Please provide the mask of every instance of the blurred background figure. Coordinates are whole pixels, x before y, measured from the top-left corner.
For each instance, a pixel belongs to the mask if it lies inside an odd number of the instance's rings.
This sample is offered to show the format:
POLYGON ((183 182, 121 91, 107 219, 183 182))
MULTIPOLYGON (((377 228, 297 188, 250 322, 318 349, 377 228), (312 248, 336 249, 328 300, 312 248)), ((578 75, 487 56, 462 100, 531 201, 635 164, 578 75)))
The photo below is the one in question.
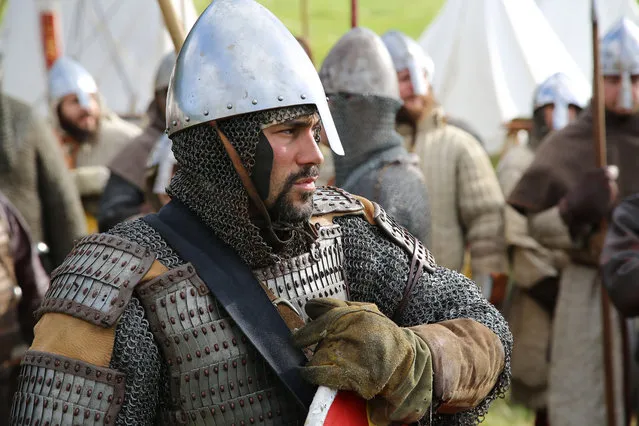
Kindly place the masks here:
POLYGON ((52 121, 62 147, 67 165, 71 171, 82 200, 90 232, 96 232, 99 201, 110 174, 107 164, 134 137, 140 134, 141 130, 136 126, 125 121, 109 110, 102 100, 93 77, 77 62, 68 57, 60 57, 54 63, 48 74, 48 94, 52 121))
POLYGON ((329 105, 346 155, 333 157, 335 168, 335 185, 348 191, 378 203, 403 226, 424 243, 428 243, 430 231, 430 214, 426 186, 416 157, 408 153, 403 145, 403 138, 395 131, 395 116, 401 105, 397 80, 391 58, 381 39, 369 29, 358 27, 345 34, 331 50, 323 63, 319 74, 329 100, 329 105))
MULTIPOLYGON (((555 248, 557 240, 563 240, 565 245, 571 244, 560 221, 553 222, 551 217, 538 224, 537 232, 531 235, 526 218, 511 207, 506 206, 506 240, 509 257, 511 277, 514 284, 511 302, 508 312, 509 323, 517 343, 513 351, 512 368, 513 372, 512 395, 514 400, 536 411, 537 425, 547 425, 547 386, 552 352, 550 348, 552 323, 559 285, 561 271, 568 261, 566 251, 555 248)), ((564 73, 555 73, 538 86, 533 97, 533 125, 529 142, 511 147, 504 155, 497 167, 497 173, 504 195, 508 196, 534 158, 537 147, 550 132, 559 130, 574 120, 584 106, 584 100, 579 99, 573 81, 564 73)))
POLYGON ((145 196, 147 207, 151 211, 156 212, 171 199, 166 193, 166 189, 178 168, 177 163, 172 150, 172 143, 168 136, 165 135, 157 141, 146 163, 145 180, 145 196))
POLYGON ((49 281, 40 261, 36 248, 29 234, 28 227, 18 211, 0 191, 0 418, 7 420, 10 418, 10 410, 14 392, 17 390, 19 369, 22 357, 33 340, 33 328, 36 322, 35 313, 48 287, 49 281))
POLYGON ((434 66, 417 43, 399 31, 389 31, 381 36, 392 57, 397 74, 403 106, 397 114, 398 132, 404 136, 406 149, 418 155, 431 201, 432 223, 431 250, 440 264, 458 271, 462 270, 466 246, 469 246, 473 279, 490 293, 496 274, 503 272, 505 267, 504 248, 504 199, 496 176, 487 154, 478 141, 469 134, 445 123, 443 107, 438 105, 432 92, 429 80, 434 71, 434 66))
POLYGON ((135 217, 142 213, 145 200, 145 176, 147 160, 154 147, 165 138, 165 119, 166 99, 169 81, 176 57, 175 52, 169 52, 162 60, 157 70, 154 83, 154 98, 148 107, 146 119, 147 123, 142 133, 125 146, 113 159, 109 165, 111 173, 100 202, 99 225, 100 232, 104 232, 120 222, 135 217))
POLYGON ((48 271, 60 264, 68 251, 72 249, 75 240, 86 234, 86 223, 82 210, 79 194, 66 166, 55 136, 45 121, 41 118, 27 105, 4 94, 0 94, 0 189, 13 204, 23 217, 35 244, 40 247, 43 263, 48 271))

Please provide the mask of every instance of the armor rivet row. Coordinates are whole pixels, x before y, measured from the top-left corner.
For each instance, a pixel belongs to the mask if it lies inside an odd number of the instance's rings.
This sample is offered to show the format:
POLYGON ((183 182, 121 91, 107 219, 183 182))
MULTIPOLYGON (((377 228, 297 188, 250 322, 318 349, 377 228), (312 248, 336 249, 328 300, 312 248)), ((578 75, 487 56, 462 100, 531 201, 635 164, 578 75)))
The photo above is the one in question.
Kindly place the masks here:
POLYGON ((57 404, 59 403, 54 401, 53 406, 53 410, 57 410, 59 404, 57 404))
POLYGON ((300 98, 304 100, 305 98, 306 100, 306 95, 305 94, 301 94, 300 98))
POLYGON ((98 421, 99 421, 101 417, 100 413, 96 413, 94 417, 95 420, 98 421))
POLYGON ((176 360, 178 365, 181 365, 183 361, 181 357, 182 356, 178 356, 176 360))
MULTIPOLYGON (((241 361, 243 366, 245 366, 247 363, 247 361, 244 357, 241 361)), ((244 341, 247 339, 243 336, 242 340, 244 341)))
POLYGON ((179 336, 174 336, 174 340, 176 344, 179 344, 179 336))
POLYGON ((227 103, 227 109, 229 109, 229 110, 233 108, 233 106, 230 102, 228 105, 227 103))
POLYGON ((197 330, 193 330, 193 332, 192 332, 194 337, 197 338, 199 333, 198 332, 197 330))
POLYGON ((223 343, 223 347, 226 349, 228 349, 229 346, 227 341, 224 341, 223 343))
POLYGON ((194 402, 196 399, 197 398, 195 393, 191 393, 191 398, 194 402))
POLYGON ((160 302, 162 307, 166 307, 166 300, 164 299, 163 298, 160 302))
POLYGON ((225 389, 224 385, 221 385, 219 386, 220 392, 224 392, 225 390, 225 389))
POLYGON ((202 315, 206 312, 205 311, 203 307, 200 307, 198 310, 199 314, 202 315))
POLYGON ((183 321, 185 320, 185 316, 184 313, 180 313, 180 316, 179 314, 181 321, 183 321))
POLYGON ((207 333, 207 328, 203 326, 201 329, 202 333, 206 335, 207 333))
POLYGON ((190 117, 185 117, 185 121, 188 122, 190 122, 190 117))
POLYGON ((80 412, 79 408, 75 408, 73 412, 74 417, 75 416, 78 416, 80 412))
POLYGON ((224 413, 225 411, 225 405, 222 404, 220 407, 221 412, 224 413))
POLYGON ((211 408, 210 411, 211 415, 214 416, 215 414, 215 408, 211 408))
POLYGON ((193 272, 193 270, 192 266, 188 266, 187 269, 188 272, 191 273, 193 272))
POLYGON ((178 121, 174 120, 173 119, 172 124, 174 127, 177 126, 177 122, 178 121))
POLYGON ((226 329, 225 328, 225 324, 224 322, 220 322, 220 323, 219 325, 222 330, 226 329))
POLYGON ((62 408, 63 413, 66 413, 68 410, 68 405, 66 402, 63 406, 63 410, 62 408))
POLYGON ((176 323, 176 321, 174 317, 170 317, 170 320, 171 324, 175 325, 176 323))
POLYGON ((284 99, 284 97, 280 95, 280 96, 277 97, 278 101, 283 101, 284 99))
POLYGON ((260 422, 263 422, 264 420, 264 416, 260 414, 259 417, 260 422))
POLYGON ((99 400, 102 400, 103 396, 103 393, 101 392, 99 392, 97 396, 98 401, 99 400))
POLYGON ((235 408, 235 403, 233 402, 232 401, 229 405, 232 410, 236 409, 235 408))
POLYGON ((193 288, 191 288, 190 291, 191 296, 195 296, 195 289, 193 288))
MULTIPOLYGON (((209 304, 208 307, 209 312, 213 312, 213 308, 212 304, 209 304)), ((215 326, 212 326, 213 331, 215 331, 215 329, 213 327, 215 326)))
POLYGON ((92 388, 89 388, 87 391, 87 397, 91 397, 92 393, 92 388))
POLYGON ((89 410, 85 410, 84 414, 84 418, 87 419, 89 419, 90 415, 90 411, 89 410))
POLYGON ((186 294, 183 290, 181 291, 180 292, 180 297, 183 301, 185 299, 186 295, 186 294))
POLYGON ((218 374, 219 373, 219 369, 216 365, 213 370, 215 374, 218 374))
POLYGON ((176 299, 175 294, 171 294, 170 299, 171 303, 176 303, 176 299))

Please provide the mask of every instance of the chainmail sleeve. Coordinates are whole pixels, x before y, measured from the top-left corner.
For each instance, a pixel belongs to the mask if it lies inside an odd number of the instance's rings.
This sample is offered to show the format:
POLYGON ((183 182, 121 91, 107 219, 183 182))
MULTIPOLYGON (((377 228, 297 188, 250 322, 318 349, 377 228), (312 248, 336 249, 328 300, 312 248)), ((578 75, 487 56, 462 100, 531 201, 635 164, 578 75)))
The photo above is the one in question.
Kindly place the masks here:
MULTIPOLYGON (((116 421, 116 426, 153 425, 158 423, 157 415, 161 408, 170 404, 168 369, 163 359, 161 351, 152 333, 143 308, 138 298, 133 295, 117 326, 113 351, 110 367, 126 374, 125 399, 116 421)), ((109 231, 110 234, 123 237, 153 251, 160 262, 168 268, 172 268, 184 263, 173 250, 165 243, 157 232, 140 219, 122 223, 109 231)))
MULTIPOLYGON (((413 290, 405 309, 399 318, 398 325, 406 327, 461 318, 472 319, 486 326, 498 336, 503 345, 505 354, 505 363, 504 368, 495 386, 482 403, 473 409, 452 415, 433 415, 432 425, 474 425, 479 423, 488 410, 490 403, 498 397, 502 397, 510 384, 510 360, 513 341, 511 333, 505 320, 495 307, 482 297, 478 287, 470 280, 458 273, 439 266, 433 273, 424 272, 413 290)), ((409 259, 405 252, 382 234, 381 230, 359 217, 343 216, 334 219, 342 228, 346 272, 349 283, 350 296, 351 300, 375 303, 384 314, 391 317, 401 301, 409 271, 409 259)), ((428 420, 424 417, 419 424, 427 424, 428 420)))

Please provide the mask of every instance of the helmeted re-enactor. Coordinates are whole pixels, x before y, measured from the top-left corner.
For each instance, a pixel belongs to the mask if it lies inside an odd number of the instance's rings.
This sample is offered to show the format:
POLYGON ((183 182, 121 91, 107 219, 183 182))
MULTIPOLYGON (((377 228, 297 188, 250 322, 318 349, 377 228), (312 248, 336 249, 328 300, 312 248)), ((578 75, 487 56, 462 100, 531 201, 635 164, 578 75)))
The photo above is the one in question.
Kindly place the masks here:
MULTIPOLYGON (((265 316, 274 309, 266 298, 266 312, 236 312, 243 294, 225 305, 211 295, 234 291, 217 280, 239 276, 245 266, 255 284, 249 293, 263 285, 276 303, 313 320, 294 334, 295 345, 315 348, 311 359, 303 368, 290 370, 310 382, 352 390, 371 401, 376 418, 428 423, 432 412, 434 424, 474 424, 509 383, 511 336, 504 318, 479 293, 475 285, 459 274, 436 265, 422 244, 399 227, 378 205, 336 189, 315 189, 313 183, 322 159, 317 145, 320 118, 330 143, 339 154, 342 150, 317 73, 298 42, 272 14, 252 0, 216 0, 204 11, 188 36, 177 59, 168 96, 167 119, 179 168, 168 190, 173 199, 158 214, 118 225, 112 231, 82 239, 53 277, 35 332, 35 340, 24 360, 21 387, 14 400, 13 424, 90 422, 107 420, 116 424, 188 423, 193 424, 302 424, 307 413, 282 383, 292 378, 276 376, 254 344, 268 345, 275 335, 259 336, 250 342, 238 325, 244 317, 265 316), (196 250, 189 264, 165 239, 180 242, 180 253, 194 253, 183 246, 214 246, 225 254, 219 259, 207 257, 209 252, 196 250), (210 280, 211 262, 195 270, 203 255, 223 271, 210 280), (233 258, 241 259, 237 271, 224 269, 233 258), (187 242, 179 237, 201 230, 187 242)), ((273 324, 243 325, 254 332, 273 324)))
MULTIPOLYGON (((547 218, 536 224, 534 233, 529 229, 527 218, 508 205, 506 211, 506 240, 509 254, 511 276, 515 284, 508 319, 516 344, 513 350, 513 374, 512 395, 513 399, 536 411, 538 419, 544 418, 547 405, 547 384, 551 358, 550 343, 551 329, 561 270, 568 260, 565 250, 557 249, 557 240, 569 243, 563 224, 558 218, 547 218)), ((497 165, 497 175, 505 196, 509 195, 533 160, 537 149, 544 138, 550 133, 559 130, 574 120, 587 102, 583 92, 566 73, 556 73, 547 78, 537 87, 533 96, 533 125, 529 142, 511 147, 497 165)))
POLYGON ((503 272, 505 267, 504 246, 504 198, 489 158, 480 143, 469 134, 458 128, 447 124, 442 106, 436 103, 430 84, 433 74, 434 66, 421 47, 412 39, 399 31, 390 31, 381 36, 392 57, 397 73, 403 105, 397 116, 398 132, 404 136, 406 149, 419 156, 431 203, 432 227, 430 247, 441 265, 456 270, 462 270, 466 247, 470 252, 473 279, 481 285, 490 284, 491 274, 503 272))
MULTIPOLYGON (((540 223, 547 221, 563 223, 564 238, 556 238, 546 246, 569 251, 570 262, 562 271, 552 333, 552 358, 548 392, 549 424, 573 425, 606 424, 605 368, 604 363, 599 262, 602 240, 600 224, 612 211, 617 191, 623 198, 639 191, 636 161, 639 156, 639 28, 629 20, 621 19, 601 40, 601 62, 603 78, 608 163, 617 166, 619 175, 616 184, 611 183, 616 175, 609 169, 596 167, 593 139, 593 112, 589 105, 574 122, 549 136, 537 151, 535 158, 509 196, 508 203, 527 216, 530 233, 536 233, 540 223)), ((611 350, 614 373, 613 397, 618 424, 624 424, 623 389, 624 375, 621 336, 617 311, 611 308, 611 350)))
POLYGON ((163 57, 157 69, 153 86, 154 92, 154 97, 147 109, 147 124, 142 133, 125 146, 122 150, 115 155, 108 166, 111 173, 100 201, 100 208, 98 220, 100 231, 105 231, 125 220, 142 214, 146 207, 146 166, 149 155, 160 140, 166 138, 165 107, 169 81, 176 57, 172 50, 163 57))
POLYGON ((345 152, 345 156, 334 156, 335 174, 335 185, 350 192, 358 194, 378 203, 401 225, 424 243, 428 243, 430 231, 430 214, 426 188, 417 157, 413 154, 409 154, 403 144, 403 138, 395 131, 395 115, 402 105, 396 75, 390 55, 380 38, 371 30, 359 27, 351 30, 339 40, 326 57, 319 73, 325 91, 329 97, 329 106, 345 152))
POLYGON ((122 119, 109 109, 99 93, 95 80, 83 66, 69 57, 63 56, 55 61, 48 74, 48 92, 51 120, 64 152, 68 167, 71 171, 81 196, 90 233, 97 231, 97 218, 100 198, 110 175, 107 165, 118 152, 142 131, 137 126, 122 119))

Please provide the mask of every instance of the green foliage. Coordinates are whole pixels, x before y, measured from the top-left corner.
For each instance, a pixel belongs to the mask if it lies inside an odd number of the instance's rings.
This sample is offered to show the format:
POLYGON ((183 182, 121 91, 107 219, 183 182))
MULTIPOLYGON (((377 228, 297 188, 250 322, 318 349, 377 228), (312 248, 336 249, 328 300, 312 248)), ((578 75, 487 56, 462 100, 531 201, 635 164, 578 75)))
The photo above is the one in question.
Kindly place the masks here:
MULTIPOLYGON (((329 50, 342 35, 350 29, 350 0, 262 0, 257 0, 282 20, 292 33, 296 35, 302 35, 302 4, 306 1, 308 6, 308 17, 309 37, 315 63, 318 68, 329 50)), ((367 27, 380 34, 390 29, 398 29, 415 38, 419 37, 444 3, 444 0, 426 0, 422 1, 406 0, 358 0, 359 7, 358 18, 358 25, 367 27)), ((210 0, 194 0, 195 6, 199 13, 209 4, 210 0)))

